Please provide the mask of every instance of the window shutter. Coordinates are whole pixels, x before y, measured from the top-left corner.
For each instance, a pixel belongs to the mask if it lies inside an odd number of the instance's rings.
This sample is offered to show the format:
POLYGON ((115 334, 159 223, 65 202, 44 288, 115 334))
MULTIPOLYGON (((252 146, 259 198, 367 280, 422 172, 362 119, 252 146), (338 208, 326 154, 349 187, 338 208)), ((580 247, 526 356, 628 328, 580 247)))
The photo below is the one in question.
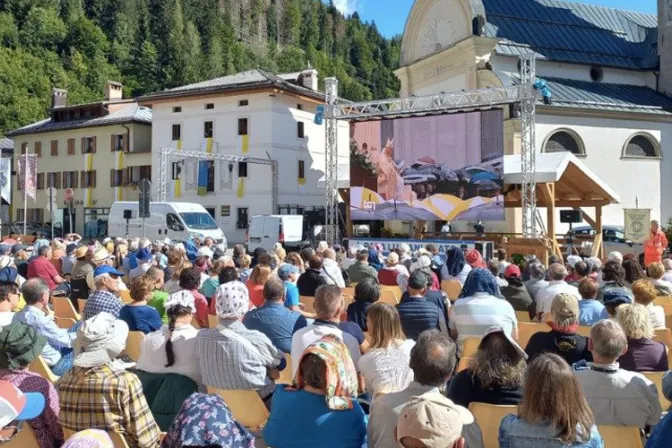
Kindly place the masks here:
POLYGON ((22 143, 21 148, 21 155, 23 155, 27 154, 28 147, 28 143, 22 143))
POLYGON ((17 174, 16 178, 17 182, 17 191, 21 191, 23 190, 23 186, 22 182, 19 181, 19 177, 17 174))
POLYGON ((79 173, 81 173, 81 179, 80 181, 82 188, 86 188, 87 184, 86 183, 86 171, 83 170, 79 173))
POLYGON ((115 142, 116 144, 116 135, 111 135, 110 138, 110 151, 112 152, 116 151, 115 142))
POLYGON ((77 175, 77 171, 72 171, 71 174, 71 184, 72 182, 71 188, 78 188, 79 186, 79 180, 77 175))
POLYGON ((83 137, 81 139, 81 154, 86 154, 86 139, 87 138, 83 137))
POLYGON ((69 176, 69 172, 65 171, 61 173, 62 183, 62 188, 71 188, 69 176))
POLYGON ((37 189, 44 189, 44 184, 45 184, 44 180, 45 176, 45 173, 38 173, 37 176, 37 189))
POLYGON ((122 138, 122 148, 124 152, 128 152, 129 150, 129 143, 128 134, 125 134, 121 136, 122 138))
POLYGON ((53 156, 58 156, 58 140, 52 140, 51 142, 51 146, 50 155, 53 156))
POLYGON ((116 170, 112 168, 111 170, 110 168, 110 187, 112 187, 112 188, 116 186, 115 184, 115 180, 116 170))
POLYGON ((97 138, 98 137, 94 136, 92 138, 92 153, 96 153, 97 151, 97 138))
POLYGON ((75 140, 74 138, 70 138, 67 142, 67 151, 68 155, 74 155, 75 153, 75 140))
MULTIPOLYGON (((94 170, 90 173, 92 173, 92 187, 96 189, 97 177, 96 173, 97 174, 96 170, 94 170)), ((95 146, 94 147, 95 149, 95 146)))
POLYGON ((129 185, 127 184, 129 183, 128 176, 128 168, 124 168, 121 170, 121 181, 123 186, 129 185))
POLYGON ((41 142, 37 141, 39 142, 35 142, 34 147, 34 151, 37 156, 37 157, 41 157, 42 153, 42 151, 41 142))
POLYGON ((62 187, 62 173, 60 172, 56 172, 55 174, 54 172, 55 180, 55 188, 57 189, 61 189, 62 187))

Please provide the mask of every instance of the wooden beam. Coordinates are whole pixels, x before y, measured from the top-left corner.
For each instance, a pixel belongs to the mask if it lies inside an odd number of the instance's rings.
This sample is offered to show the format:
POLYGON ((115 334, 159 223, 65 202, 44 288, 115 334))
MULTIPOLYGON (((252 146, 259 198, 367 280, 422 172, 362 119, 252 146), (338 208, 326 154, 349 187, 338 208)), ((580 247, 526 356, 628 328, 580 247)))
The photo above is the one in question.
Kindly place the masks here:
POLYGON ((547 214, 547 235, 551 243, 552 252, 560 257, 562 257, 561 251, 560 251, 555 232, 555 220, 556 216, 555 195, 555 183, 547 183, 542 185, 543 194, 548 199, 547 214))
POLYGON ((596 239, 597 241, 599 236, 599 246, 598 251, 599 255, 597 255, 600 259, 605 260, 605 255, 604 246, 602 237, 603 235, 602 212, 602 207, 597 205, 596 210, 596 225, 595 229, 596 233, 596 239))
POLYGON ((588 200, 581 199, 571 200, 564 199, 560 200, 555 200, 555 207, 566 207, 570 208, 579 207, 590 207, 605 206, 610 204, 610 201, 606 199, 586 199, 588 200))

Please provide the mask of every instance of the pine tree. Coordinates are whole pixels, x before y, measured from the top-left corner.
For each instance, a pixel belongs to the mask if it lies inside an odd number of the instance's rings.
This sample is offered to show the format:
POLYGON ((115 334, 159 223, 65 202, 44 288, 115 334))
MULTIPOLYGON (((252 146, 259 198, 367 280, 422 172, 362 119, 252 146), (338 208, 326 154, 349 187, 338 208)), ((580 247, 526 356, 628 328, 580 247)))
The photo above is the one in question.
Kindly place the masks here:
POLYGON ((298 45, 300 38, 302 17, 301 12, 300 0, 285 0, 282 26, 282 43, 288 45, 298 45))

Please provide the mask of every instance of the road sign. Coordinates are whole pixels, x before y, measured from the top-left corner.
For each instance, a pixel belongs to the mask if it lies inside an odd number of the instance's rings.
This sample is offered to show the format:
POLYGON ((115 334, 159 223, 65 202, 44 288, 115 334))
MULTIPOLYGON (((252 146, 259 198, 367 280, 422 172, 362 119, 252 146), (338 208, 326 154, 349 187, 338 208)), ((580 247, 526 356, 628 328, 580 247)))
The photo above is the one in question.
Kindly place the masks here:
POLYGON ((148 179, 141 179, 139 186, 139 218, 149 218, 150 216, 151 183, 148 179))
POLYGON ((72 202, 74 199, 74 190, 71 188, 67 188, 65 191, 65 201, 68 202, 72 202))

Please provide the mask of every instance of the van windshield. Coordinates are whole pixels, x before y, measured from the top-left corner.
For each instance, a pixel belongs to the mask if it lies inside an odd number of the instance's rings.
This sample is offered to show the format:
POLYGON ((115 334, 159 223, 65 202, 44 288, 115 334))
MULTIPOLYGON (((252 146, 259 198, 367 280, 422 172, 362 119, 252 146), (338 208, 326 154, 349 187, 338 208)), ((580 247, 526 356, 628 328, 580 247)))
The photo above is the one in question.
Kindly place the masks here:
POLYGON ((184 213, 180 213, 180 215, 187 227, 194 229, 209 230, 213 230, 218 228, 217 224, 212 217, 208 213, 198 212, 188 212, 184 213))

